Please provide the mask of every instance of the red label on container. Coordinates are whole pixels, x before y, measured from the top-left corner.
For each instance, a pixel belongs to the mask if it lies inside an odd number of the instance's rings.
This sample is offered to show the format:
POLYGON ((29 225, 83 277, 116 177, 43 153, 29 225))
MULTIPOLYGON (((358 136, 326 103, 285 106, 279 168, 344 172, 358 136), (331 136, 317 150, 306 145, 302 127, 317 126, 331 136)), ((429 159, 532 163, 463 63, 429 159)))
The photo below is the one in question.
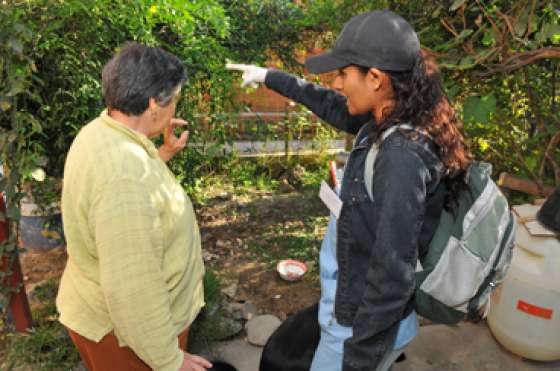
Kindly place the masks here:
POLYGON ((521 300, 519 300, 517 304, 517 309, 528 314, 546 319, 550 319, 552 318, 553 310, 551 309, 539 307, 528 303, 521 300))

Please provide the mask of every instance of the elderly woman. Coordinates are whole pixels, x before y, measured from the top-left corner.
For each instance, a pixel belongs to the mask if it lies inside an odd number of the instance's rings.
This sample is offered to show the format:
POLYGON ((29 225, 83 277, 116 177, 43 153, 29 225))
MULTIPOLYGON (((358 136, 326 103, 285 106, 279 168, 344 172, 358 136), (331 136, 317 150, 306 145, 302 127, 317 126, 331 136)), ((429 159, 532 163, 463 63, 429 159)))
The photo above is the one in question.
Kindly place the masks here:
POLYGON ((188 131, 177 138, 172 130, 185 121, 173 118, 182 86, 186 79, 183 65, 177 57, 161 49, 128 43, 104 67, 102 75, 103 93, 107 109, 83 128, 74 140, 66 159, 62 200, 64 229, 67 240, 68 262, 61 281, 57 302, 61 322, 65 325, 88 370, 186 370, 201 371, 212 366, 206 359, 184 352, 189 327, 204 304, 203 291, 204 272, 199 231, 191 202, 165 163, 186 146, 188 131), (149 138, 164 134, 164 143, 158 150, 149 138))

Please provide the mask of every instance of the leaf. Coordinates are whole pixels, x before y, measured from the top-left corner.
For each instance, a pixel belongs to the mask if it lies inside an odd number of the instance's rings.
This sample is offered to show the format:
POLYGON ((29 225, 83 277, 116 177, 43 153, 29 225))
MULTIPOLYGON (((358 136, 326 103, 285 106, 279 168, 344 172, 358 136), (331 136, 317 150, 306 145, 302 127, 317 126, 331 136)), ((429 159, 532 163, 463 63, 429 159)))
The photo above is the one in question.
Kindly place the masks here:
POLYGON ((20 40, 17 39, 13 37, 10 37, 8 41, 8 44, 13 51, 17 54, 22 54, 23 50, 23 45, 20 40))
POLYGON ((524 159, 524 162, 527 168, 532 171, 536 170, 538 162, 538 159, 534 156, 529 156, 524 159))
POLYGON ((478 138, 477 143, 478 141, 478 146, 481 152, 483 153, 487 151, 490 146, 488 140, 487 140, 483 138, 478 138))
POLYGON ((465 39, 469 36, 474 32, 472 29, 465 29, 456 37, 455 41, 457 42, 461 41, 465 39))
POLYGON ((459 93, 461 89, 460 89, 459 85, 455 84, 449 85, 451 86, 446 87, 446 95, 451 99, 452 99, 459 93))
POLYGON ((482 39, 482 44, 486 46, 489 46, 495 44, 495 38, 493 32, 490 31, 485 33, 482 39))
POLYGON ((496 112, 496 98, 493 93, 485 96, 471 96, 465 99, 463 106, 463 118, 464 122, 472 122, 485 124, 489 122, 491 115, 496 112))
POLYGON ((37 181, 42 182, 45 180, 46 176, 46 175, 45 171, 41 168, 37 168, 31 172, 31 177, 37 181))
POLYGON ((475 63, 474 59, 470 56, 464 56, 466 57, 462 58, 459 64, 459 69, 466 69, 474 67, 475 63))
POLYGON ((0 102, 0 110, 5 111, 9 110, 11 107, 11 103, 9 101, 3 100, 1 101, 0 102))
POLYGON ((451 6, 450 9, 450 11, 455 11, 462 6, 468 1, 466 0, 455 0, 451 6))
POLYGON ((549 39, 552 41, 556 38, 560 37, 560 24, 544 24, 541 31, 543 35, 544 40, 548 40, 549 39))
POLYGON ((529 8, 527 8, 522 14, 517 21, 514 26, 514 30, 515 34, 519 37, 521 37, 525 34, 527 30, 529 13, 529 8))

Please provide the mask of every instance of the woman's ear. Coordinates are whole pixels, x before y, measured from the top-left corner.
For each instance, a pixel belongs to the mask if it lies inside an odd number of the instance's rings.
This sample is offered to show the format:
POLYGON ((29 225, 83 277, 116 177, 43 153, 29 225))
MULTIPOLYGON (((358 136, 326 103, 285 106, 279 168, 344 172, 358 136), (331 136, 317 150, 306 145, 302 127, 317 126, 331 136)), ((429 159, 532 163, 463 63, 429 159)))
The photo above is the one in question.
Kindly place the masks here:
POLYGON ((376 68, 370 68, 367 74, 366 79, 367 77, 368 82, 374 91, 376 91, 382 88, 383 86, 383 80, 382 82, 383 76, 383 72, 376 68))
POLYGON ((386 73, 376 68, 371 68, 368 72, 367 77, 374 91, 381 92, 392 97, 393 91, 390 76, 386 73))
POLYGON ((158 107, 158 105, 156 101, 152 96, 149 100, 148 109, 151 111, 155 111, 158 107))
POLYGON ((148 112, 152 120, 155 120, 157 116, 159 107, 155 99, 153 98, 149 98, 148 109, 145 111, 148 112))

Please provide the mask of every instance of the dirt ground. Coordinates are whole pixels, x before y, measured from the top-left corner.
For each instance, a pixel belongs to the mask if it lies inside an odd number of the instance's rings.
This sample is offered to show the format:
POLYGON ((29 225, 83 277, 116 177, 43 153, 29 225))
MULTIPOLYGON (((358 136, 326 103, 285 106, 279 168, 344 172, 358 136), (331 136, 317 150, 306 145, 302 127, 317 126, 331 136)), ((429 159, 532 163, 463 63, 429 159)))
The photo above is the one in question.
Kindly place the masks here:
MULTIPOLYGON (((318 200, 315 192, 304 192, 274 193, 258 191, 239 195, 221 190, 215 190, 215 195, 208 197, 206 204, 195 206, 202 239, 203 254, 206 267, 213 270, 220 279, 224 288, 234 289, 231 301, 242 302, 249 301, 257 308, 259 313, 273 314, 283 319, 297 311, 311 305, 318 300, 320 293, 317 269, 319 238, 324 230, 318 230, 309 240, 313 248, 303 244, 301 248, 311 258, 306 262, 309 268, 308 272, 300 282, 287 282, 281 279, 274 269, 279 258, 292 258, 284 248, 284 242, 280 231, 289 229, 292 234, 305 226, 305 217, 323 217, 326 212, 318 200), (281 234, 268 246, 262 236, 276 234, 281 234)), ((31 292, 34 286, 50 278, 59 278, 64 268, 67 256, 64 248, 57 248, 49 251, 28 251, 20 255, 27 293, 31 292)), ((31 296, 31 305, 36 304, 31 296)), ((286 235, 287 242, 291 236, 286 235)))

